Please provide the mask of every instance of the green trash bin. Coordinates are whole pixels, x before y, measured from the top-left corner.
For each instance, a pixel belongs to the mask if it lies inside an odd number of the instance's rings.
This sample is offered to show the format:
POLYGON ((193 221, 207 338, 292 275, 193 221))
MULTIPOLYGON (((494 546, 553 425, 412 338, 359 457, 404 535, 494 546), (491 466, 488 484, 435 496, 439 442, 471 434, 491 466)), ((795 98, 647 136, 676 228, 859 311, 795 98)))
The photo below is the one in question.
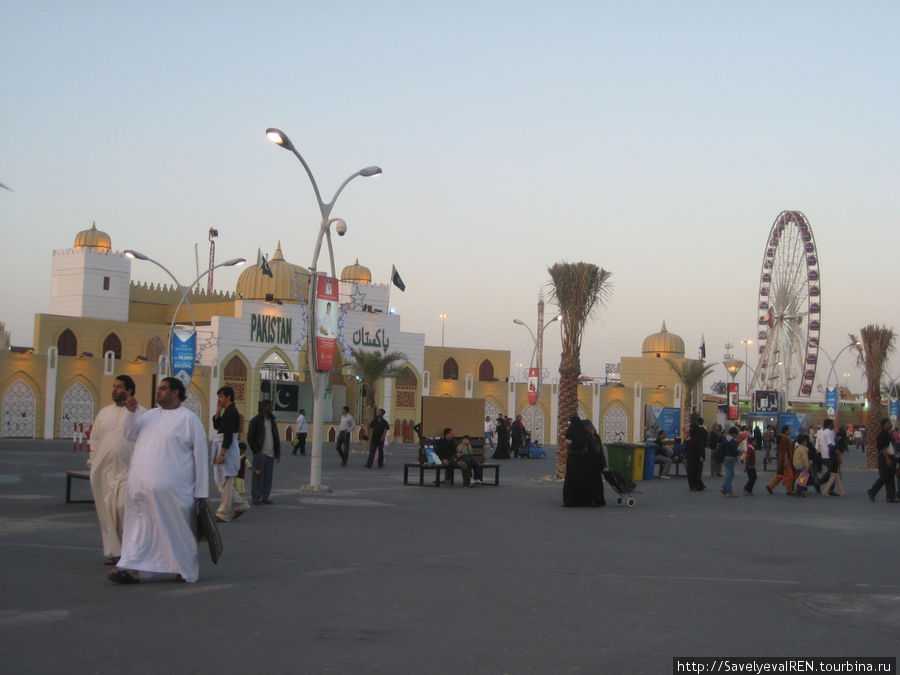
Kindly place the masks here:
POLYGON ((621 442, 612 442, 604 444, 607 454, 609 468, 630 479, 633 474, 634 460, 633 444, 621 442))

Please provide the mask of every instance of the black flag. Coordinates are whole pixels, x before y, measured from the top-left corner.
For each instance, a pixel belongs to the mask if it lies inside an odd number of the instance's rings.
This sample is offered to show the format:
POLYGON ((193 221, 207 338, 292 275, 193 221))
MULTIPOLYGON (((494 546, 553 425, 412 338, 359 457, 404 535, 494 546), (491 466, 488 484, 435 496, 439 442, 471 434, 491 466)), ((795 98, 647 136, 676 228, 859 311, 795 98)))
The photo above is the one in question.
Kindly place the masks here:
POLYGON ((258 249, 257 266, 261 269, 263 274, 269 276, 271 279, 273 276, 272 272, 268 264, 267 259, 261 252, 261 249, 258 249))
POLYGON ((405 285, 400 276, 395 266, 392 265, 392 283, 401 291, 405 291, 405 285))

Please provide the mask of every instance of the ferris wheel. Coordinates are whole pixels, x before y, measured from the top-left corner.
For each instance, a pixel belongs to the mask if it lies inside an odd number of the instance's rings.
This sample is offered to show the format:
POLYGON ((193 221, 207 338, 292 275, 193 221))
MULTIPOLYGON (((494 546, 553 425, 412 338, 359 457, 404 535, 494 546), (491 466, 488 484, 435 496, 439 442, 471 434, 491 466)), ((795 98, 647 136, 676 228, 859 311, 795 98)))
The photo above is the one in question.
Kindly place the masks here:
POLYGON ((790 396, 808 397, 812 393, 818 357, 821 320, 820 274, 817 251, 813 234, 807 218, 800 211, 783 211, 778 215, 769 232, 761 269, 758 302, 758 364, 749 389, 785 391, 790 396))

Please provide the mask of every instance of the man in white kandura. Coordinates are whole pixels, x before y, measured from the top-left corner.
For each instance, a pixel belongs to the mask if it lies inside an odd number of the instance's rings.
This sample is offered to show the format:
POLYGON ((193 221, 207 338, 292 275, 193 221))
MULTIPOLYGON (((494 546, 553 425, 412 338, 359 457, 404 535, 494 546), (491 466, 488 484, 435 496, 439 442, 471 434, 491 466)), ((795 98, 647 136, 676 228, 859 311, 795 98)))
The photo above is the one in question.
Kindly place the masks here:
MULTIPOLYGON (((90 468, 90 481, 101 532, 106 565, 115 565, 120 558, 125 494, 128 468, 134 444, 126 440, 123 427, 125 417, 131 414, 125 407, 126 398, 135 394, 135 383, 129 375, 120 375, 115 378, 112 389, 112 399, 114 403, 101 409, 94 421, 91 431, 91 451, 88 461, 90 468)), ((139 416, 147 411, 139 405, 135 414, 139 416)))
POLYGON ((124 528, 121 555, 117 568, 108 574, 110 581, 123 584, 136 584, 143 577, 159 574, 174 575, 175 580, 193 582, 199 577, 199 559, 195 528, 195 500, 208 498, 208 444, 202 423, 194 413, 181 405, 186 397, 184 384, 176 378, 167 377, 160 382, 156 394, 157 407, 138 417, 136 400, 129 394, 124 405, 132 414, 124 416, 125 438, 135 442, 126 491, 124 528))

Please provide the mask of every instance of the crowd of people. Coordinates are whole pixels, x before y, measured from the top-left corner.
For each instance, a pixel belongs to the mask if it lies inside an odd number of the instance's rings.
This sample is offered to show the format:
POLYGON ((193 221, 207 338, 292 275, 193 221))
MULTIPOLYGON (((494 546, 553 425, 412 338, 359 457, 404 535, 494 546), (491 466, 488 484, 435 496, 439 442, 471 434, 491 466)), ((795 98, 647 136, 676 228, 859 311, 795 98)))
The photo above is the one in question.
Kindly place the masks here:
MULTIPOLYGON (((173 377, 162 378, 155 392, 155 406, 147 411, 135 398, 135 383, 128 375, 119 375, 112 384, 112 404, 101 409, 93 424, 90 480, 100 527, 105 565, 114 566, 107 576, 113 582, 132 585, 152 576, 190 582, 198 579, 197 502, 208 498, 209 469, 221 495, 215 518, 223 524, 238 518, 254 505, 270 505, 275 463, 280 461, 280 440, 271 400, 262 400, 247 429, 247 445, 238 441, 241 423, 231 386, 217 390, 218 405, 211 422, 217 433, 211 448, 199 417, 182 405, 186 398, 185 384, 173 377), (251 501, 244 499, 244 476, 251 472, 251 501)), ((700 417, 684 429, 683 457, 690 491, 704 491, 703 466, 709 450, 710 477, 724 477, 719 491, 726 497, 737 497, 734 485, 737 464, 742 461, 747 478, 741 490, 746 497, 754 494, 757 451, 777 452, 775 477, 764 487, 770 495, 782 485, 789 496, 805 497, 811 488, 823 496, 847 496, 841 478, 841 466, 851 440, 843 426, 835 433, 833 420, 827 419, 812 434, 801 429, 793 439, 790 426, 753 430, 732 426, 726 431, 717 423, 707 432, 700 417)), ((566 475, 563 487, 564 506, 604 506, 603 484, 607 466, 602 442, 591 422, 572 416, 565 435, 566 475)), ((866 493, 873 502, 883 487, 887 502, 896 503, 900 484, 900 431, 885 417, 876 439, 879 477, 866 493)), ((494 460, 520 456, 530 437, 520 414, 513 419, 502 415, 485 419, 484 438, 494 460)), ((482 458, 475 453, 468 435, 455 442, 452 428, 445 428, 435 447, 440 462, 462 471, 464 487, 482 484, 482 458)), ((383 409, 377 409, 362 438, 368 442, 366 468, 383 467, 389 426, 383 409)), ((348 466, 351 436, 358 424, 344 405, 335 448, 344 467, 348 466)), ((308 424, 301 409, 293 442, 294 454, 304 454, 308 424)), ((664 476, 674 457, 661 452, 664 476)), ((656 438, 661 448, 669 447, 663 433, 656 438)))

